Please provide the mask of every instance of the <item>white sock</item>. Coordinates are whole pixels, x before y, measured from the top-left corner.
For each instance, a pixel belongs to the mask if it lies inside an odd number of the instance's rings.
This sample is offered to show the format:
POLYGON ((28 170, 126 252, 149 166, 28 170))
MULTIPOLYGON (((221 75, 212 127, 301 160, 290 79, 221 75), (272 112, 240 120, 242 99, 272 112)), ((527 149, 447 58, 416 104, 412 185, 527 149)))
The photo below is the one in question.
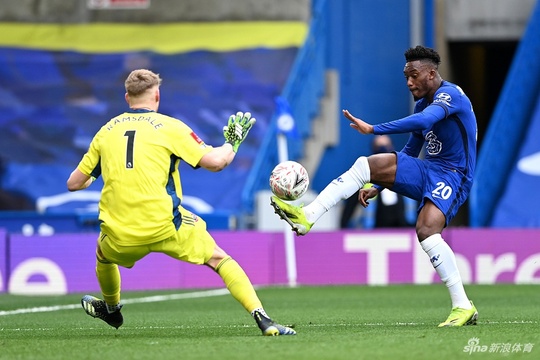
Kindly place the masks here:
POLYGON ((429 257, 433 266, 442 280, 448 288, 450 295, 452 304, 452 308, 457 307, 465 309, 469 309, 472 307, 463 287, 462 280, 457 265, 454 252, 444 240, 440 234, 434 234, 424 240, 420 244, 429 257))
POLYGON ((315 223, 320 217, 341 200, 347 199, 354 194, 368 182, 370 181, 370 171, 368 162, 366 157, 359 157, 350 169, 327 185, 325 189, 320 193, 312 203, 304 207, 304 212, 309 223, 315 223))
POLYGON ((109 314, 113 313, 122 308, 122 305, 120 304, 112 305, 107 304, 106 303, 107 311, 109 314))
POLYGON ((251 310, 251 314, 254 318, 254 313, 257 311, 258 312, 263 316, 267 318, 269 318, 269 316, 268 316, 263 308, 257 308, 252 311, 251 310))

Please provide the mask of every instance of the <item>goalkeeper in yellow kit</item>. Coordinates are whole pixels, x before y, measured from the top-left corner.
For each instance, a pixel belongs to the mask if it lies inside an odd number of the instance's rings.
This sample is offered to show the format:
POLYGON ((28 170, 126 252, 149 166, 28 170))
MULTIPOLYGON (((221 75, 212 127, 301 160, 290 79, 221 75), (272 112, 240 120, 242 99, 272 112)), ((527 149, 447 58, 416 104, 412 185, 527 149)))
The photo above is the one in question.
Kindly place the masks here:
POLYGON ((100 234, 97 243, 96 274, 104 300, 88 295, 83 296, 81 303, 87 314, 100 319, 117 329, 123 324, 119 266, 130 268, 139 260, 152 252, 160 252, 179 260, 199 265, 204 264, 212 268, 223 280, 232 295, 253 317, 264 335, 295 335, 295 331, 289 327, 278 324, 268 317, 249 279, 239 264, 218 246, 207 230, 204 220, 181 207, 182 191, 178 167, 180 159, 194 167, 201 167, 214 172, 222 170, 232 162, 239 147, 255 122, 250 113, 238 113, 231 116, 224 130, 225 143, 217 148, 205 144, 183 121, 158 113, 161 78, 150 70, 140 69, 130 73, 125 82, 125 97, 130 109, 126 112, 115 117, 103 126, 93 138, 88 151, 67 181, 67 187, 71 192, 87 188, 98 175, 103 177, 104 185, 99 205, 100 234))

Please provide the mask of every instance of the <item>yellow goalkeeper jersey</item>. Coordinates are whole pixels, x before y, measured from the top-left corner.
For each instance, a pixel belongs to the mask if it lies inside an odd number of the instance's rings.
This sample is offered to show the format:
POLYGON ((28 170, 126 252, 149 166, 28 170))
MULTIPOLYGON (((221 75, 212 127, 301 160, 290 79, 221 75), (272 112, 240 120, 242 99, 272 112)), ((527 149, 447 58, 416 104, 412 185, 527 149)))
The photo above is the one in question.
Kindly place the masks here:
POLYGON ((98 131, 92 140, 88 151, 78 165, 78 169, 84 174, 103 177, 104 184, 99 205, 99 216, 102 231, 115 237, 120 245, 138 245, 160 241, 173 235, 181 226, 180 206, 182 199, 182 190, 178 166, 180 159, 194 167, 198 164, 203 155, 209 152, 212 147, 207 145, 182 121, 156 112, 145 110, 134 110, 114 117, 98 131))

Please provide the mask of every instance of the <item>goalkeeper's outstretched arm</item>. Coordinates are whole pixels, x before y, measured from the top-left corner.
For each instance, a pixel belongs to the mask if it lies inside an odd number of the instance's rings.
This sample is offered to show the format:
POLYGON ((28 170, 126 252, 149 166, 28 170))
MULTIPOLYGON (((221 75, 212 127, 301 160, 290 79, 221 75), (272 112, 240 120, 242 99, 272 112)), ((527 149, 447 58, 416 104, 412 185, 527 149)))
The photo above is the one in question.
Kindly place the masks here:
POLYGON ((214 172, 221 171, 232 162, 241 144, 246 138, 256 119, 251 117, 251 113, 238 112, 230 116, 227 125, 223 127, 223 132, 225 140, 225 144, 219 147, 216 147, 202 157, 198 165, 201 167, 214 172))
POLYGON ((85 189, 90 186, 95 179, 91 176, 82 173, 77 167, 71 174, 67 181, 67 186, 68 190, 72 192, 85 189))
POLYGON ((240 145, 246 138, 250 130, 255 123, 257 119, 251 117, 251 113, 247 112, 238 112, 230 116, 227 125, 223 127, 223 131, 225 142, 231 144, 234 152, 237 152, 240 145))
POLYGON ((236 152, 234 152, 233 147, 230 143, 226 143, 219 147, 215 147, 209 152, 204 155, 199 162, 198 166, 213 172, 217 172, 222 170, 228 166, 234 159, 236 152))

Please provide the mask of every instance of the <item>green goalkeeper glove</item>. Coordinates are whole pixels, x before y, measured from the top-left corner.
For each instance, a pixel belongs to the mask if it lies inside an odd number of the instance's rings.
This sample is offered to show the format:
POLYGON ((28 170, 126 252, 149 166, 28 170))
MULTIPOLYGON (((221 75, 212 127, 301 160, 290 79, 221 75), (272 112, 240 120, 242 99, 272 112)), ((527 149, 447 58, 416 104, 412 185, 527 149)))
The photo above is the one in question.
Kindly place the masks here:
POLYGON ((237 111, 236 115, 231 115, 228 121, 228 125, 223 127, 223 133, 225 138, 225 142, 231 144, 235 153, 237 152, 240 145, 245 139, 256 120, 255 118, 251 118, 251 113, 247 112, 246 113, 238 112, 237 111))

